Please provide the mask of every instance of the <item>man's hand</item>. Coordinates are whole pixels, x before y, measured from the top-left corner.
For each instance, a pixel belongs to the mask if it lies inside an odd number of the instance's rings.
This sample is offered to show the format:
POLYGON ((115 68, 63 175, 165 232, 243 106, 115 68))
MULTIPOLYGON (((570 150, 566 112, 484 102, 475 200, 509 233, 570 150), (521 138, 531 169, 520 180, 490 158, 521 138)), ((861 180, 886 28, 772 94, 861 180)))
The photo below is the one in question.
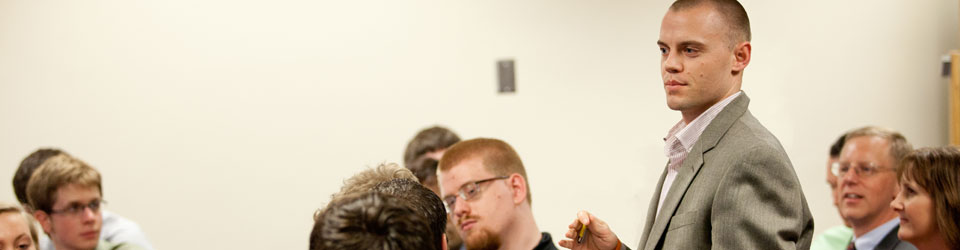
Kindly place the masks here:
POLYGON ((566 239, 561 240, 558 244, 562 247, 574 250, 615 250, 619 244, 619 240, 604 221, 598 219, 591 214, 585 211, 581 211, 577 213, 577 218, 573 223, 569 225, 569 230, 565 235, 566 239), (584 234, 582 242, 577 243, 576 239, 581 225, 587 225, 587 232, 584 234))

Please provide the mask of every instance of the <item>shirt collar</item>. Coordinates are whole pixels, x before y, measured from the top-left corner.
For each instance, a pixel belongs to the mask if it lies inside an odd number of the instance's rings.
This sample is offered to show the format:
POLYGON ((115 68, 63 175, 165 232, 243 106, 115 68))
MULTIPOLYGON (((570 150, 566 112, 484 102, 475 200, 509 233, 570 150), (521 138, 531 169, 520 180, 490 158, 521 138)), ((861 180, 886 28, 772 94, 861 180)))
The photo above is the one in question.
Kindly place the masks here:
POLYGON ((724 99, 710 107, 696 118, 689 124, 686 124, 682 119, 669 130, 667 137, 663 139, 670 145, 673 140, 678 140, 687 152, 691 150, 698 139, 704 130, 721 111, 734 99, 740 95, 743 91, 739 91, 734 94, 724 99))
POLYGON ((550 234, 546 232, 541 232, 542 236, 537 246, 534 247, 534 250, 539 250, 543 249, 544 250, 557 249, 555 245, 554 245, 550 234))
POLYGON ((875 228, 869 232, 859 237, 855 236, 853 238, 856 249, 874 249, 893 228, 899 225, 899 216, 875 228))

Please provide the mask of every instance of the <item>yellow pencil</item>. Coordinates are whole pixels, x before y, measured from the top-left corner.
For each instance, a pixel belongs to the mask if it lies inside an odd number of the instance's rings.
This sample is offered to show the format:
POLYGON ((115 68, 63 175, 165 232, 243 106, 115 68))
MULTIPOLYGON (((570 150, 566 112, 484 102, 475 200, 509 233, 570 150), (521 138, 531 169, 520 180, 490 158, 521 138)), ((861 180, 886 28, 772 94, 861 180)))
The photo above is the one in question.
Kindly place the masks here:
POLYGON ((582 224, 578 234, 577 241, 577 243, 582 243, 586 229, 586 225, 582 224))

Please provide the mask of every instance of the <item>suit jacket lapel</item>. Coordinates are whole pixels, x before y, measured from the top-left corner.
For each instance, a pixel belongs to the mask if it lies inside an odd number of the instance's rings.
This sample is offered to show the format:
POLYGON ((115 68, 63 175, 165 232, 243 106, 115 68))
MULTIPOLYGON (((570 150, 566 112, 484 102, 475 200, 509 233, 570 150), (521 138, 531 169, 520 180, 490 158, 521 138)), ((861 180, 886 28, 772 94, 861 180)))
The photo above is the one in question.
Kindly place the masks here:
MULTIPOLYGON (((655 249, 685 193, 694 178, 704 164, 703 155, 715 147, 723 136, 733 124, 746 112, 749 100, 745 93, 741 93, 741 95, 729 103, 714 119, 705 129, 698 140, 682 163, 661 208, 660 212, 656 214, 656 208, 659 201, 659 195, 655 195, 655 200, 651 201, 651 209, 656 216, 649 233, 645 235, 646 240, 641 247, 645 249, 655 249)), ((663 176, 655 192, 660 192, 663 182, 663 176)), ((652 215, 648 211, 648 226, 652 215)))
POLYGON ((656 218, 657 212, 656 212, 661 192, 660 191, 664 183, 667 172, 666 167, 669 166, 669 162, 668 162, 663 171, 656 186, 654 193, 648 207, 648 213, 646 218, 644 227, 643 232, 639 245, 636 249, 640 250, 644 249, 645 242, 649 240, 650 231, 654 224, 656 218))
POLYGON ((899 225, 898 225, 892 229, 878 244, 875 249, 878 250, 889 250, 896 249, 896 246, 901 242, 897 236, 899 228, 899 225))
MULTIPOLYGON (((676 177, 669 190, 659 213, 656 214, 656 218, 652 226, 651 232, 650 236, 645 244, 644 249, 655 249, 677 207, 687 188, 692 181, 695 174, 703 164, 702 151, 698 150, 699 145, 698 143, 690 153, 689 153, 679 169, 676 177)), ((651 206, 655 214, 657 204, 655 203, 651 206)))

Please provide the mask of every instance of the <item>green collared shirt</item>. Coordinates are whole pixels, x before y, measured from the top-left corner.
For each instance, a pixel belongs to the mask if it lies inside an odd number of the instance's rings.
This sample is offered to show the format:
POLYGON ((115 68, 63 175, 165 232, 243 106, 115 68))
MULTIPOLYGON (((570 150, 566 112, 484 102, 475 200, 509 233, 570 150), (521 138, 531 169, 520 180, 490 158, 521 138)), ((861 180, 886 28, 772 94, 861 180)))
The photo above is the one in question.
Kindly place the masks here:
POLYGON ((811 246, 810 250, 844 250, 852 239, 853 235, 852 229, 841 225, 828 229, 814 239, 811 246))

